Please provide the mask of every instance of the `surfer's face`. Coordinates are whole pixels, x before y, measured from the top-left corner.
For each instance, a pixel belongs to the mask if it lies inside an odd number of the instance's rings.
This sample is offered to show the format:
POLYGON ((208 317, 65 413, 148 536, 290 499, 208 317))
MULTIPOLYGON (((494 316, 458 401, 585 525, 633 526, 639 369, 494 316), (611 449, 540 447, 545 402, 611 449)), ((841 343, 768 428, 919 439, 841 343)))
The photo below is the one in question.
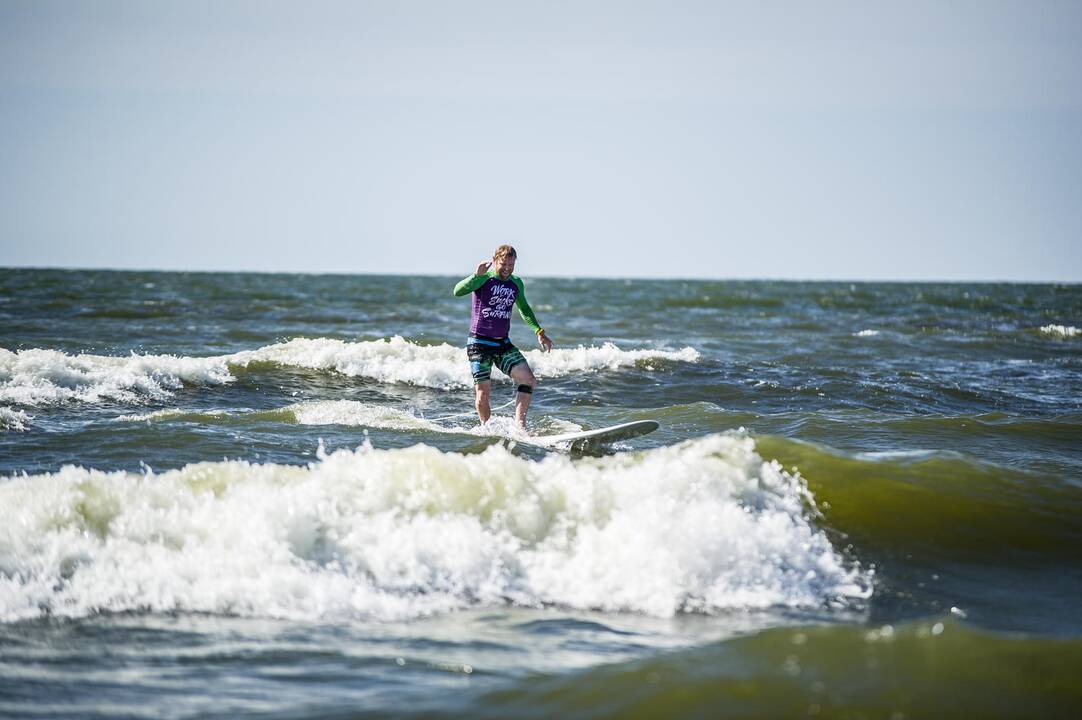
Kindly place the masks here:
POLYGON ((494 259, 493 265, 497 273, 502 280, 506 280, 511 274, 515 267, 515 257, 509 254, 506 254, 497 259, 494 259))

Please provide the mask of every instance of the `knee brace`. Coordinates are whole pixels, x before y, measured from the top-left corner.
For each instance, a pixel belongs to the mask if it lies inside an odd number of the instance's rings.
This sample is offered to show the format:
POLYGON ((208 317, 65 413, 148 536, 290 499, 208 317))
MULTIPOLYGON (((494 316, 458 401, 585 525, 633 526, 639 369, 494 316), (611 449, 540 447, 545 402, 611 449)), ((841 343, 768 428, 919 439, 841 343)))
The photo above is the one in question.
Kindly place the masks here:
POLYGON ((529 385, 524 384, 520 384, 517 388, 517 392, 528 394, 533 394, 533 388, 529 385))

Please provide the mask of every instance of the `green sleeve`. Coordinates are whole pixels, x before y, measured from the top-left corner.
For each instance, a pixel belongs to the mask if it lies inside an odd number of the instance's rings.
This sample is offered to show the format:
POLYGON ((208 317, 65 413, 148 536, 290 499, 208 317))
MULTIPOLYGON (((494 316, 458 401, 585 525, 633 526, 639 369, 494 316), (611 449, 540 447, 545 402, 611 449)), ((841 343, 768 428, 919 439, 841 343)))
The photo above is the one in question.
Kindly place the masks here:
POLYGON ((482 286, 490 277, 492 273, 487 273, 483 275, 471 275, 466 277, 455 286, 453 293, 455 297, 460 297, 472 293, 482 286))
POLYGON ((539 332, 541 328, 532 309, 526 299, 522 280, 516 276, 512 276, 512 280, 518 288, 518 292, 515 303, 515 306, 523 320, 535 333, 539 332))

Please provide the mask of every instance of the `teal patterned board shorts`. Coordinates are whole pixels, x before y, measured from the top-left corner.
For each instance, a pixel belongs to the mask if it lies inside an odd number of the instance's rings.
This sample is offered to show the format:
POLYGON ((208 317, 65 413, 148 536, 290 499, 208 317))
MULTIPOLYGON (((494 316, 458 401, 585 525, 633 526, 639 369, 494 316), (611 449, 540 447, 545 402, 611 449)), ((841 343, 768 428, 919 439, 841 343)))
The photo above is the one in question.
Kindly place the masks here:
POLYGON ((491 381, 491 370, 494 363, 504 374, 510 376, 512 368, 527 361, 524 357, 508 338, 498 339, 476 336, 471 335, 467 340, 466 350, 475 384, 491 381))

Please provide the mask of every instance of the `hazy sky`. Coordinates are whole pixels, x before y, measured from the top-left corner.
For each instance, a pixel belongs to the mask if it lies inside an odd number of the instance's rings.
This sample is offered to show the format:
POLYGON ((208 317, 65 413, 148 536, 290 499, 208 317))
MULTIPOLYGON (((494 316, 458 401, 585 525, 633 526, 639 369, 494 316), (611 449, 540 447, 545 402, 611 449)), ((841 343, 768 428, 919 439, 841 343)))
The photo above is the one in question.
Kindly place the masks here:
POLYGON ((205 2, 0 0, 0 266, 33 266, 466 274, 501 241, 517 245, 521 275, 859 279, 986 279, 1082 281, 1082 2, 650 2, 205 2))

